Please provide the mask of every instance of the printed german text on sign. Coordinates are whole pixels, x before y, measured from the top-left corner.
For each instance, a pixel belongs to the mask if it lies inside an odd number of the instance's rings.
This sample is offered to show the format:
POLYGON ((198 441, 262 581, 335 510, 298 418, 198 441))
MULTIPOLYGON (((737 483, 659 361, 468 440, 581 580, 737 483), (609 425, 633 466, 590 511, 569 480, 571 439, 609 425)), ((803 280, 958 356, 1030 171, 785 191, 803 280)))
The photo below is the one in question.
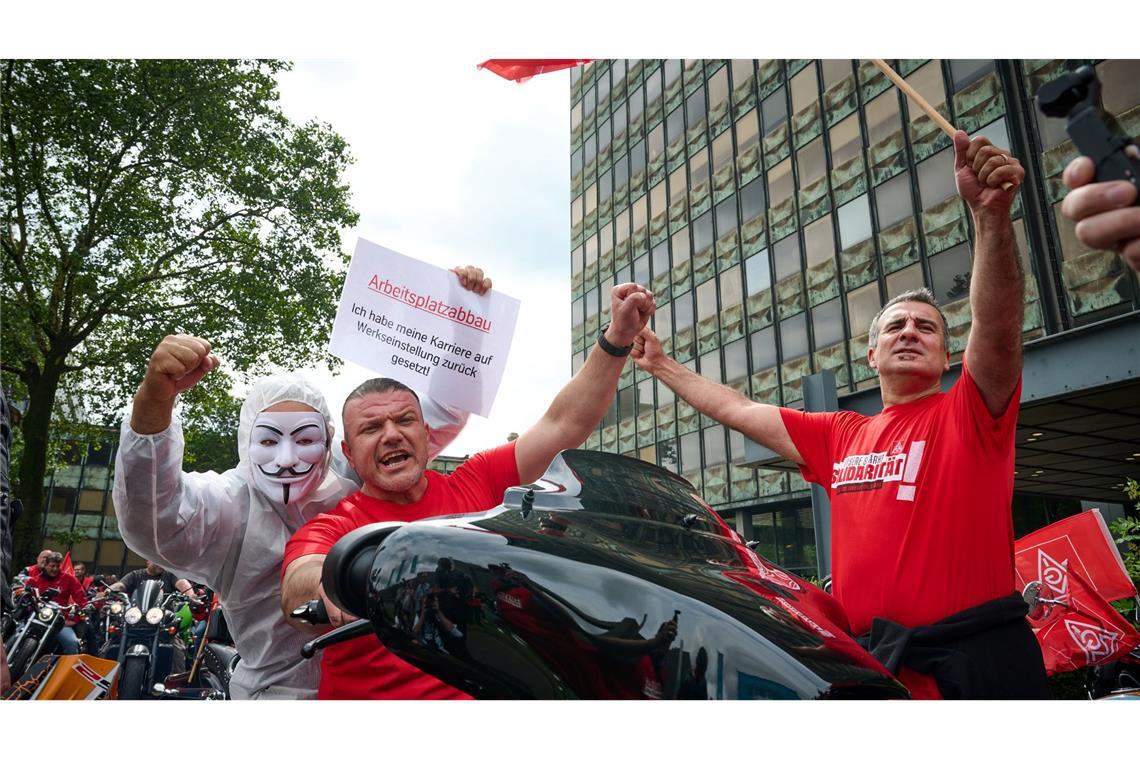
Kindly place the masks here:
POLYGON ((517 318, 520 301, 493 290, 482 297, 463 288, 455 274, 359 238, 346 278, 329 343, 330 353, 397 380, 440 403, 485 416, 489 414, 503 374, 517 318))

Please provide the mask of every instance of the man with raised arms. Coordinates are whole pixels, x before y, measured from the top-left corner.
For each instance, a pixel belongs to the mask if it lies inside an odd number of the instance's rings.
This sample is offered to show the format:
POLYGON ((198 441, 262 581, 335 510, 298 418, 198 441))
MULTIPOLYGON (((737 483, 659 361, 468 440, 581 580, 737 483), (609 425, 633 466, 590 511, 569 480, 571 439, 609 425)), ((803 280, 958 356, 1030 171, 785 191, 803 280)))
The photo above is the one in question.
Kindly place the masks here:
MULTIPOLYGON (((180 422, 172 417, 176 398, 220 364, 209 341, 196 336, 180 335, 165 337, 151 357, 128 419, 123 424, 115 471, 114 502, 119 527, 129 548, 191 579, 203 582, 217 593, 241 659, 229 685, 234 699, 302 699, 316 696, 319 662, 300 658, 300 648, 311 638, 287 625, 279 614, 281 561, 286 539, 309 519, 334 507, 358 486, 329 467, 335 425, 323 393, 311 383, 294 376, 277 376, 260 381, 251 389, 241 408, 238 432, 239 466, 223 473, 182 472, 183 439, 180 422)), ((478 267, 453 268, 464 288, 483 295, 492 285, 478 267)), ((426 446, 432 457, 457 435, 462 424, 439 428, 426 446)))
MULTIPOLYGON (((656 307, 651 293, 637 284, 616 285, 611 296, 613 322, 600 332, 597 343, 581 369, 558 394, 540 421, 513 441, 473 456, 448 477, 427 470, 426 441, 431 429, 424 422, 418 398, 409 388, 383 377, 364 383, 347 398, 342 415, 345 427, 344 453, 364 483, 362 490, 345 499, 337 508, 310 521, 288 541, 285 552, 282 600, 283 615, 313 598, 322 598, 334 627, 353 619, 328 601, 321 585, 322 562, 338 539, 358 527, 382 521, 411 521, 432 516, 486 510, 501 503, 505 488, 538 480, 558 452, 581 444, 598 425, 612 401, 621 372, 636 335, 647 324, 656 307)), ((426 674, 387 651, 372 635, 331 646, 322 659, 319 699, 371 699, 466 698, 466 694, 426 674)), ((312 636, 316 630, 302 622, 290 621, 312 636)))
POLYGON ((911 291, 892 298, 870 324, 868 362, 878 371, 884 411, 872 418, 851 412, 814 414, 758 403, 690 371, 664 355, 654 333, 643 330, 632 352, 636 362, 700 411, 800 465, 805 478, 826 488, 831 499, 833 588, 857 636, 869 636, 869 649, 894 668, 916 697, 1028 698, 1049 696, 1040 650, 1024 617, 1026 610, 1015 590, 1011 506, 1015 432, 1020 390, 1024 274, 1016 248, 1009 210, 1025 172, 1017 160, 987 141, 958 132, 954 137, 956 184, 972 213, 976 234, 969 294, 973 320, 960 378, 948 393, 941 393, 940 379, 950 364, 949 337, 944 316, 928 289, 911 291))

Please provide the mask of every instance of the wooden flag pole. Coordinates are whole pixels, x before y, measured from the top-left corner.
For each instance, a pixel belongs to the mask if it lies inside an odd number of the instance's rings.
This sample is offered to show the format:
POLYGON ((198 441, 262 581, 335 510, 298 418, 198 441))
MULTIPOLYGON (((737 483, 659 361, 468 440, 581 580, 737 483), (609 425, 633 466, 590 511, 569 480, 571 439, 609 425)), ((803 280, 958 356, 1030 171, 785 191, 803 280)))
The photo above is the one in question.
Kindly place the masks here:
MULTIPOLYGON (((944 117, 882 59, 870 59, 875 66, 902 91, 952 139, 957 129, 944 117)), ((1012 184, 1007 182, 1002 184, 1002 189, 1006 191, 1012 189, 1012 184)))

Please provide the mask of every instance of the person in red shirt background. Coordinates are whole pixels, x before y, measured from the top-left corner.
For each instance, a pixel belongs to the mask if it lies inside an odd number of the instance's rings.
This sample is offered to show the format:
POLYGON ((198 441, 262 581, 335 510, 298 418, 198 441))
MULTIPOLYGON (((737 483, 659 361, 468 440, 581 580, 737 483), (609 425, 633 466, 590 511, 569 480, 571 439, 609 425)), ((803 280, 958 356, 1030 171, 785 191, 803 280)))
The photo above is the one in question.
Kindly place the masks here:
MULTIPOLYGON (((596 346, 581 369, 558 394, 543 417, 529 430, 505 445, 475 455, 447 477, 426 469, 428 429, 414 391, 386 377, 368 381, 348 395, 343 412, 345 456, 364 482, 362 490, 346 498, 336 508, 309 521, 287 542, 283 565, 282 610, 290 624, 310 632, 321 630, 291 618, 288 612, 316 597, 323 600, 334 628, 354 619, 329 601, 320 583, 323 560, 337 540, 355 528, 381 521, 411 521, 431 516, 481 511, 500 504, 505 488, 538 480, 558 452, 581 444, 600 422, 611 403, 619 377, 635 338, 655 311, 653 295, 640 285, 628 283, 616 286, 611 294, 613 322, 601 330, 596 346)), ((468 698, 464 693, 428 675, 387 651, 371 635, 332 646, 323 653, 318 699, 363 699, 468 698)), ((447 625, 448 636, 456 633, 447 625)))
POLYGON ((67 622, 57 635, 57 641, 63 654, 79 654, 79 641, 74 628, 79 619, 77 613, 87 605, 87 595, 79 581, 72 574, 61 571, 62 555, 57 552, 52 552, 45 558, 40 573, 29 577, 24 589, 33 588, 41 595, 49 589, 56 589, 59 593, 51 600, 62 606, 72 606, 66 617, 67 622))
POLYGON ((86 592, 89 592, 93 581, 92 577, 87 575, 86 563, 78 562, 73 564, 73 574, 86 592))
POLYGON ((909 291, 890 300, 870 324, 868 362, 879 374, 884 411, 871 418, 851 412, 814 414, 758 403, 688 370, 664 355, 654 333, 643 330, 633 350, 634 360, 703 414, 741 432, 799 465, 806 480, 823 485, 832 501, 832 586, 856 636, 867 636, 866 646, 920 698, 1049 698, 1041 652, 1025 619, 1026 605, 1014 591, 1012 507, 1015 420, 1019 409, 1024 278, 1009 211, 1025 173, 1017 160, 985 139, 954 135, 956 185, 972 214, 976 235, 969 291, 972 323, 960 377, 949 393, 941 393, 941 378, 950 365, 949 335, 944 316, 929 290, 909 291))
POLYGON ((24 574, 29 577, 38 576, 42 570, 45 560, 54 553, 52 549, 44 549, 37 555, 36 564, 27 566, 24 570, 24 574))

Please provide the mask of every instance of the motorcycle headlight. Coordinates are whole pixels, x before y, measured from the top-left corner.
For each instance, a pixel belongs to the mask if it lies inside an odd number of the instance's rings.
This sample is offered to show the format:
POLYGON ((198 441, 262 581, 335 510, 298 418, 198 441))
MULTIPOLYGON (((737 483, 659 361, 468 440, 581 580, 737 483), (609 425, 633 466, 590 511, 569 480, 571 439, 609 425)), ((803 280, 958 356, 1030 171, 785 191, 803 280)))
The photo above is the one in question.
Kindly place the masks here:
POLYGON ((136 624, 141 620, 143 615, 141 609, 137 607, 131 607, 126 612, 124 618, 125 622, 130 625, 136 624))
POLYGON ((111 614, 116 615, 122 614, 123 610, 123 605, 119 602, 115 602, 111 604, 109 609, 111 614))
POLYGON ((55 612, 49 607, 44 607, 38 611, 37 616, 42 621, 49 621, 55 616, 55 612))
POLYGON ((161 622, 163 615, 163 609, 155 607, 148 610, 146 614, 146 622, 151 625, 156 625, 161 622))

